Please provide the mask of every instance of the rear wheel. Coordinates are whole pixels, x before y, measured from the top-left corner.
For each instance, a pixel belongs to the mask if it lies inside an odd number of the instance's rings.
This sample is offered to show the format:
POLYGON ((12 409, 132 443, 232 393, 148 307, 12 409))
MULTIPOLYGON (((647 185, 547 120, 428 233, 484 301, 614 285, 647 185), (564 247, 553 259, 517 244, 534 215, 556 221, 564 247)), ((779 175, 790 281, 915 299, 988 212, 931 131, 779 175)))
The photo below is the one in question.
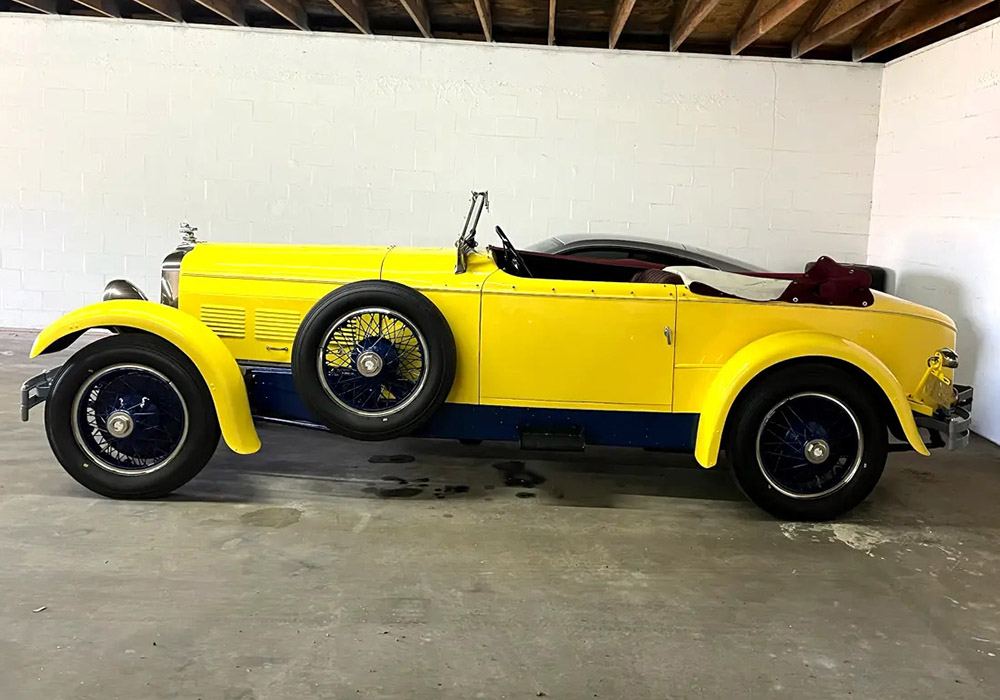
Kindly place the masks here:
POLYGON ((160 498, 183 485, 201 471, 216 449, 220 434, 211 394, 196 368, 175 346, 153 335, 128 333, 99 340, 81 349, 67 361, 45 405, 46 434, 57 460, 72 477, 92 491, 113 498, 160 498))
POLYGON ((794 520, 831 520, 847 512, 863 501, 873 490, 883 471, 887 455, 887 428, 874 400, 851 374, 835 367, 810 363, 779 370, 768 377, 734 408, 735 428, 730 434, 727 449, 736 479, 743 490, 752 501, 776 517, 794 520))

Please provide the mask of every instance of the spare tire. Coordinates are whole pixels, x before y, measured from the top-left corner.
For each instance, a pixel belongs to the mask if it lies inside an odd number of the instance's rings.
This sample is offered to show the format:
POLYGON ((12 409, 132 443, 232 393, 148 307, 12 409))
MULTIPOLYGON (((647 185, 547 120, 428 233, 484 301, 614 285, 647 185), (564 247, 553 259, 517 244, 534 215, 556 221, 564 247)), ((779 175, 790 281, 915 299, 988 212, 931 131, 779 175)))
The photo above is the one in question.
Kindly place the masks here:
POLYGON ((294 383, 304 404, 330 431, 360 440, 386 440, 410 434, 420 428, 444 402, 452 387, 457 364, 453 334, 440 310, 423 294, 397 282, 369 280, 346 284, 319 300, 307 315, 297 331, 291 362, 294 383))

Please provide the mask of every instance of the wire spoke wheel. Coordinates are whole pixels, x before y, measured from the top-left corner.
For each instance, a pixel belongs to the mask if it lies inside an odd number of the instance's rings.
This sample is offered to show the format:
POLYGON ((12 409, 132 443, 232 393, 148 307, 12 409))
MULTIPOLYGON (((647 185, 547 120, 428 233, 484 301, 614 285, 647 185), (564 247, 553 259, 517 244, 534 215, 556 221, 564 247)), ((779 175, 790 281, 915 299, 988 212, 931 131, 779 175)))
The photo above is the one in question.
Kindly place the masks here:
POLYGON ((377 441, 418 434, 448 397, 454 382, 457 364, 455 342, 447 321, 438 307, 422 293, 403 284, 387 280, 360 280, 340 286, 316 302, 306 315, 297 332, 292 350, 291 367, 295 387, 304 405, 318 421, 333 432, 356 440, 377 441))
POLYGON ((833 493, 848 484, 858 472, 864 456, 863 433, 857 416, 844 402, 828 394, 808 392, 797 394, 782 400, 765 415, 757 432, 756 443, 756 456, 759 467, 770 485, 783 495, 796 499, 818 499, 833 493))
POLYGON ((80 387, 75 396, 71 410, 73 436, 79 447, 95 466, 118 475, 132 476, 149 474, 163 468, 174 459, 181 450, 187 437, 189 426, 188 408, 177 386, 164 374, 147 366, 134 364, 115 364, 93 373, 80 387))
POLYGON ((373 307, 354 311, 339 318, 327 331, 318 351, 317 367, 325 393, 341 407, 356 415, 377 417, 390 415, 403 409, 417 397, 426 380, 427 345, 416 326, 402 314, 385 308, 373 307))

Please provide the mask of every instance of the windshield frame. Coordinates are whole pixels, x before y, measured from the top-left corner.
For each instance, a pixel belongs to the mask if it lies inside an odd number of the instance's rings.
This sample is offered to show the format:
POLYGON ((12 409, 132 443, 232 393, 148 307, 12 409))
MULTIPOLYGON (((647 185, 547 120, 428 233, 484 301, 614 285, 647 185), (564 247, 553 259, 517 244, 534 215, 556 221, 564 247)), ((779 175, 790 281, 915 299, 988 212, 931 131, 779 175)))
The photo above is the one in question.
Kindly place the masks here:
POLYGON ((489 210, 489 202, 488 191, 472 191, 470 207, 462 230, 456 242, 457 255, 455 273, 460 274, 467 270, 468 255, 474 251, 478 245, 476 239, 477 227, 483 210, 489 210))

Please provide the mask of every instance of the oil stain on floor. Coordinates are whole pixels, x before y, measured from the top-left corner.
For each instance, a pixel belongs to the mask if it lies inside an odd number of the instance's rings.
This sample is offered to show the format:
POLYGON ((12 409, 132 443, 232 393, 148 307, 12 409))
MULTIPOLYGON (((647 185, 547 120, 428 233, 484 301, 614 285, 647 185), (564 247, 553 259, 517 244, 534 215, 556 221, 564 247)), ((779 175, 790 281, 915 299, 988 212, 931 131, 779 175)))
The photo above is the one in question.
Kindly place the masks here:
POLYGON ((510 487, 533 488, 545 482, 545 477, 531 471, 527 469, 525 462, 516 460, 495 463, 493 467, 502 473, 504 481, 504 485, 510 487))
POLYGON ((394 454, 390 455, 374 455, 368 458, 368 462, 375 464, 396 464, 407 463, 415 461, 415 456, 404 454, 394 454))
POLYGON ((423 488, 416 486, 406 486, 386 487, 372 485, 362 488, 362 492, 384 498, 406 498, 419 495, 423 492, 423 488))
MULTIPOLYGON (((429 477, 403 477, 391 474, 382 476, 378 482, 367 482, 361 492, 381 498, 412 498, 427 494, 438 500, 470 493, 471 489, 469 485, 461 484, 431 485, 429 477)), ((523 461, 502 461, 492 465, 501 473, 503 486, 522 489, 533 489, 546 481, 545 477, 530 470, 523 461)), ((376 455, 369 458, 370 463, 404 463, 413 460, 407 455, 376 455)), ((515 494, 517 498, 533 498, 537 494, 527 491, 522 491, 515 494)), ((481 487, 485 490, 492 490, 496 488, 496 484, 485 484, 481 487)))
POLYGON ((244 513, 239 519, 245 524, 257 527, 282 528, 292 525, 300 520, 302 512, 296 508, 284 507, 267 507, 244 513))

